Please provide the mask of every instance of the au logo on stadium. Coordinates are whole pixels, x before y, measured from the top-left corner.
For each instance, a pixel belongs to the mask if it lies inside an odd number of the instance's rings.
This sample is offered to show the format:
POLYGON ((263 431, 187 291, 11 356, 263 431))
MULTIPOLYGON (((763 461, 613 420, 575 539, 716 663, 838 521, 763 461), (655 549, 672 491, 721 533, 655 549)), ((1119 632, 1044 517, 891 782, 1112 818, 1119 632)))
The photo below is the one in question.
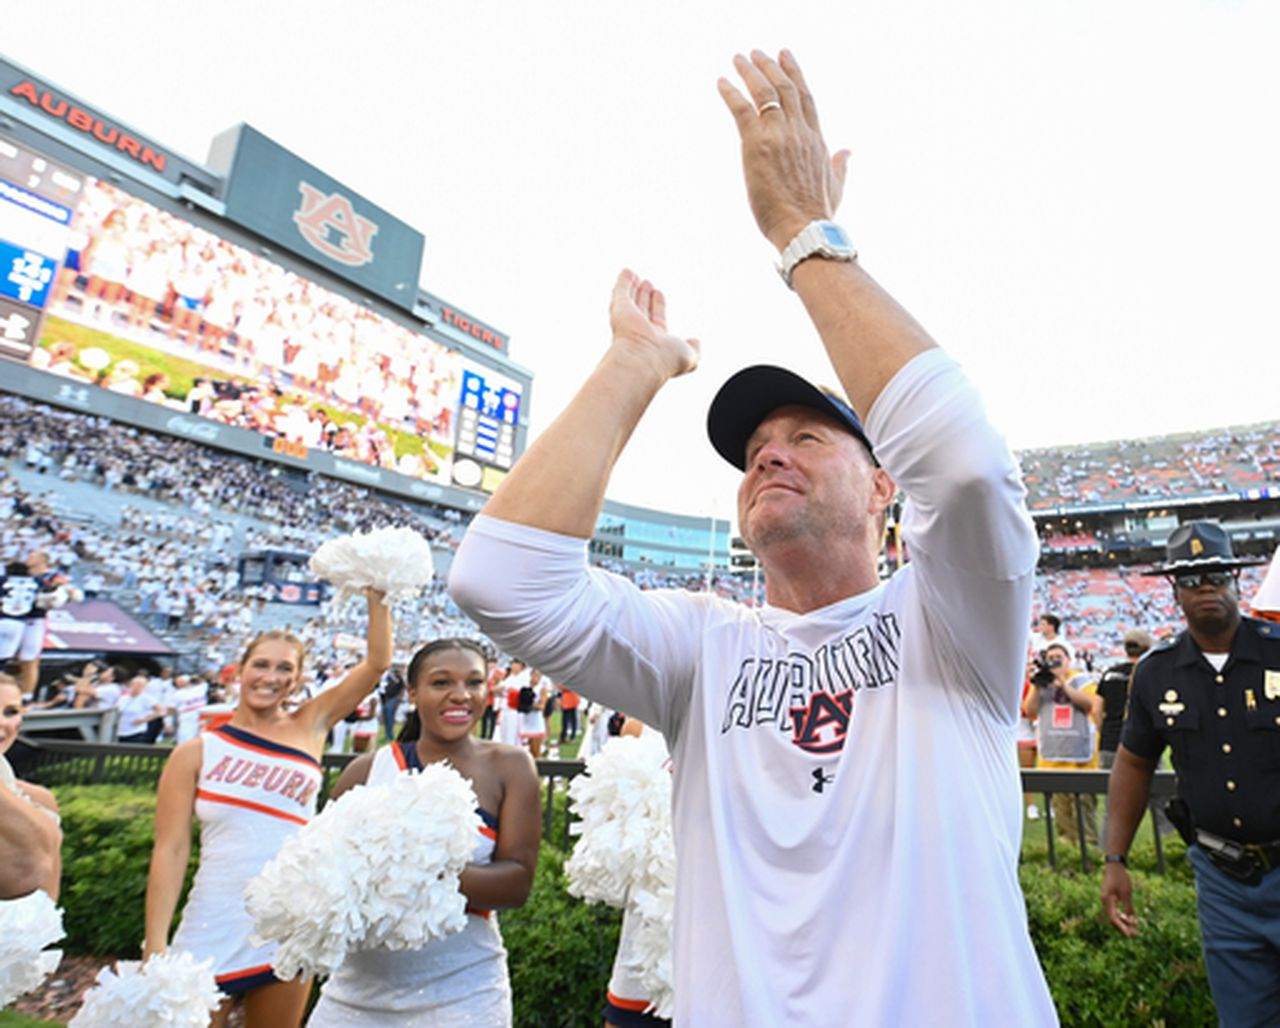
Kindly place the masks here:
POLYGON ((338 193, 327 194, 305 182, 298 182, 302 202, 292 218, 306 242, 324 255, 347 266, 358 267, 370 263, 374 258, 371 243, 379 228, 374 222, 357 214, 348 198, 338 193))

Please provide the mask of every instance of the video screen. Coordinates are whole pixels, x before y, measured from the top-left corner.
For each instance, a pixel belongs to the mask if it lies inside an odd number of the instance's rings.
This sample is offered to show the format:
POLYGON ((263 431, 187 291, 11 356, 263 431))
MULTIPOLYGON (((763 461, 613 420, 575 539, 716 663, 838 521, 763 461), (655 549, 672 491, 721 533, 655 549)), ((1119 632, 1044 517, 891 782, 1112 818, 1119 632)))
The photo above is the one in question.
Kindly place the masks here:
POLYGON ((418 333, 265 258, 105 182, 60 166, 4 137, 0 139, 0 353, 42 370, 306 447, 429 481, 491 491, 512 464, 521 393, 519 384, 418 333))

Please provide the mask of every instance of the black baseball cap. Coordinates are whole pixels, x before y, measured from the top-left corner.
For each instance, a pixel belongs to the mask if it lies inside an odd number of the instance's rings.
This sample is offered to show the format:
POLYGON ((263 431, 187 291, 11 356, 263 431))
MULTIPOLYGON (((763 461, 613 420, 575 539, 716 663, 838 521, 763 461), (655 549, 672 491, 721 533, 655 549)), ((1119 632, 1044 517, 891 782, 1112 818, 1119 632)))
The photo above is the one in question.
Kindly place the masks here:
POLYGON ((727 461, 740 470, 746 470, 746 448, 748 440, 762 421, 776 409, 786 406, 805 406, 835 419, 863 444, 875 462, 874 450, 856 413, 844 400, 813 385, 800 376, 786 369, 770 365, 756 365, 744 369, 731 376, 718 391, 709 408, 707 420, 708 435, 715 450, 727 461))

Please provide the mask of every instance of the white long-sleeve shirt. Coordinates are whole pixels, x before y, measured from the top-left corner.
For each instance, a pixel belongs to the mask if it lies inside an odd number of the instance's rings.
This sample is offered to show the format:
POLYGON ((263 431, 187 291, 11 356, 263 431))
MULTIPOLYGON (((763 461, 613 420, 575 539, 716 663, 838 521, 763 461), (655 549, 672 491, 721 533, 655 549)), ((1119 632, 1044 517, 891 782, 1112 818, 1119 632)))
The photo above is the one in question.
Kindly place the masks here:
POLYGON ((742 607, 709 595, 639 590, 625 579, 588 567, 586 541, 479 516, 454 559, 451 586, 456 600, 500 646, 575 690, 656 726, 672 745, 677 876, 674 957, 677 1025, 825 1026, 1055 1024, 1056 1015, 1029 937, 1017 873, 1021 818, 1015 734, 1036 547, 1016 464, 984 413, 976 392, 955 363, 935 349, 914 359, 883 389, 866 422, 877 456, 907 495, 902 528, 913 561, 884 584, 808 614, 742 607))

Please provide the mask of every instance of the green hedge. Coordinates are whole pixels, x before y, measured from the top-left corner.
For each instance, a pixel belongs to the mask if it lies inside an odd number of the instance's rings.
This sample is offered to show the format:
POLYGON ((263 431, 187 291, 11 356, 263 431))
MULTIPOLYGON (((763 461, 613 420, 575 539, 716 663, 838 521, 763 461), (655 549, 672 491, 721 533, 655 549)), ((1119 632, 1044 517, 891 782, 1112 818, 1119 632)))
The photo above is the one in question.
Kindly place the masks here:
MULTIPOLYGON (((64 830, 62 889, 59 904, 64 908, 65 948, 71 954, 95 954, 137 959, 144 934, 144 900, 153 840, 155 801, 154 790, 118 785, 55 787, 64 830)), ((195 865, 193 860, 183 889, 189 888, 195 865)), ((199 848, 193 840, 193 855, 199 848)))
POLYGON ((584 904, 568 895, 563 869, 564 856, 557 848, 543 843, 531 897, 524 907, 500 913, 500 924, 508 955, 514 1002, 514 1023, 521 1028, 554 1028, 600 1024, 605 994, 620 929, 621 912, 605 907, 584 904))
POLYGON ((1122 935, 1102 918, 1099 896, 1100 872, 1085 875, 1054 871, 1043 865, 1027 864, 1020 871, 1033 941, 1045 972, 1063 1026, 1162 1025, 1212 1025, 1217 1021, 1201 956, 1194 886, 1177 876, 1161 876, 1133 870, 1134 904, 1140 923, 1140 936, 1131 939, 1122 935))
MULTIPOLYGON (((1098 895, 1099 868, 1088 873, 1049 869, 1031 838, 1020 873, 1028 908, 1031 932, 1064 1026, 1212 1024, 1216 1021, 1200 954, 1194 891, 1180 841, 1172 840, 1168 848, 1169 875, 1155 875, 1148 846, 1135 846, 1135 902, 1141 921, 1141 936, 1127 940, 1101 919, 1098 895)), ((56 789, 63 814, 65 835, 63 893, 68 952, 136 957, 143 932, 143 905, 152 838, 154 797, 150 790, 115 786, 64 786, 56 789)), ((509 957, 517 1026, 524 1028, 597 1024, 619 931, 619 912, 574 901, 565 890, 562 852, 544 843, 531 897, 525 907, 500 914, 509 957)), ((565 812, 559 800, 554 806, 557 831, 565 812)))

